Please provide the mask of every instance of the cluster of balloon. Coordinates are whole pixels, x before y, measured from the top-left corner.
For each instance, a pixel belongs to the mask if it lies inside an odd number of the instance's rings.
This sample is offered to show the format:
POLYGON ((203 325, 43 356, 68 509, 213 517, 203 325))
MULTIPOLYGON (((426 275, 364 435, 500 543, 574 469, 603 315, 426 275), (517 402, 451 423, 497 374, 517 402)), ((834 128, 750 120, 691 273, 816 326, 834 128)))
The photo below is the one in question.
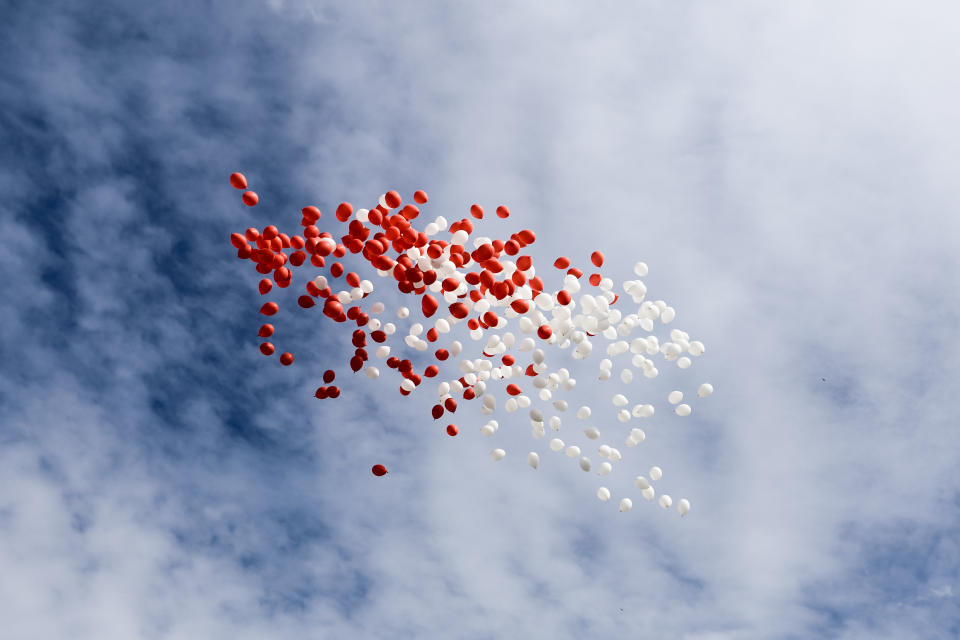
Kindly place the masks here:
MULTIPOLYGON (((430 412, 434 421, 458 411, 458 399, 477 402, 483 415, 493 415, 499 402, 494 386, 503 383, 506 397, 501 408, 507 413, 528 408, 533 438, 544 439, 547 428, 559 433, 569 405, 560 395, 575 388, 576 380, 567 368, 550 369, 545 348, 570 349, 574 360, 589 359, 599 338, 609 341, 599 367, 598 380, 611 380, 615 357, 630 357, 617 376, 623 384, 659 375, 654 355, 685 370, 706 351, 703 343, 674 328, 663 342, 653 333, 656 321, 669 325, 676 311, 661 300, 645 300, 647 289, 642 279, 626 280, 621 287, 634 306, 629 310, 614 291, 614 281, 600 272, 606 258, 597 250, 588 257, 595 270, 586 279, 593 293, 582 292, 583 271, 566 256, 557 257, 552 266, 563 273, 561 288, 550 291, 523 249, 536 241, 536 233, 526 228, 505 238, 470 237, 486 213, 480 204, 470 206, 469 216, 450 223, 442 215, 418 229, 414 224, 429 196, 422 190, 413 193, 413 203, 403 205, 401 195, 392 190, 381 195, 373 209, 357 209, 345 202, 338 205, 334 217, 347 231, 338 238, 317 226, 323 214, 315 205, 302 208, 301 233, 289 236, 272 225, 230 235, 239 259, 255 262, 261 295, 292 285, 294 269, 309 265, 321 273, 307 278, 297 304, 306 311, 318 305, 329 322, 354 324, 350 369, 378 379, 381 370, 369 362, 368 339, 374 343, 373 355, 399 374, 399 393, 407 397, 423 385, 425 378, 436 379, 451 358, 462 357, 456 371, 437 382, 438 400, 430 412), (365 309, 362 303, 374 290, 373 282, 345 269, 338 260, 350 253, 361 256, 376 274, 416 300, 424 320, 434 324, 428 329, 420 322, 413 323, 402 341, 412 351, 425 352, 436 346, 429 365, 415 372, 413 359, 393 356, 390 338, 398 332, 395 323, 378 318, 385 310, 384 302, 374 302, 365 309), (459 340, 438 346, 458 323, 466 323, 471 340, 486 342, 477 357, 466 358, 459 340), (555 414, 548 417, 525 391, 533 386, 540 401, 551 404, 555 414), (630 338, 638 328, 647 335, 630 338), (519 336, 508 329, 514 320, 519 336)), ((619 392, 611 398, 620 424, 650 418, 656 412, 653 404, 631 403, 619 392)), ((579 445, 554 438, 549 441, 549 449, 577 460, 579 468, 588 473, 594 467, 579 445)), ((652 502, 663 471, 656 465, 633 482, 643 498, 652 502)), ((606 442, 598 447, 598 476, 609 475, 623 454, 606 442)), ((334 370, 325 371, 315 395, 320 400, 340 397, 334 370)), ((690 416, 692 409, 679 389, 666 397, 678 417, 690 416)), ((645 430, 635 426, 627 431, 624 446, 632 449, 646 440, 645 430)), ((492 438, 500 426, 493 418, 480 428, 481 435, 492 438)), ((245 176, 234 172, 229 183, 240 191, 248 188, 245 176)), ((280 311, 276 301, 262 304, 260 314, 273 317, 280 311)), ((577 420, 589 422, 594 412, 588 405, 574 411, 577 420)), ((590 425, 581 432, 589 441, 601 439, 599 428, 590 425)), ((248 207, 258 204, 258 194, 245 190, 241 199, 248 207)), ((257 335, 266 340, 274 335, 274 325, 262 324, 257 335)), ((526 458, 531 469, 540 468, 540 455, 532 450, 526 458)), ((638 261, 633 268, 638 279, 648 275, 648 265, 638 261)), ((696 392, 700 399, 710 396, 714 387, 703 382, 696 392)), ((681 498, 676 505, 681 517, 690 510, 690 501, 681 498)), ((596 493, 601 501, 611 500, 611 491, 603 485, 596 493)), ((494 210, 497 218, 508 219, 511 210, 501 205, 494 210)), ((506 451, 498 447, 489 454, 495 462, 506 458, 506 451)), ((660 495, 659 505, 668 510, 674 502, 668 494, 660 495)), ((264 340, 260 352, 272 357, 275 346, 264 340)), ((292 353, 282 353, 280 363, 288 367, 295 361, 292 353)), ((395 311, 399 319, 409 319, 411 310, 404 306, 395 311)), ((384 464, 371 467, 375 477, 388 474, 384 464)), ((620 500, 621 513, 633 508, 630 497, 620 500)), ((457 437, 460 428, 449 423, 446 434, 457 437)))

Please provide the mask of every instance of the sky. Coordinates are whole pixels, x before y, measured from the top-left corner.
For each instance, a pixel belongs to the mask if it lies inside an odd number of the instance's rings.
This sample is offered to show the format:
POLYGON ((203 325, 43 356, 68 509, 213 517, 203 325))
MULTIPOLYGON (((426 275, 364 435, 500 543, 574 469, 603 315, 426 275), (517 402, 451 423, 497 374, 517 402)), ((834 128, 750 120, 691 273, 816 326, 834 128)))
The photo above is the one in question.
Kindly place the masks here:
MULTIPOLYGON (((960 638, 960 439, 952 403, 960 394, 960 259, 957 7, 952 3, 845 2, 430 3, 271 1, 7 3, 0 29, 0 238, 0 266, 5 280, 0 341, 0 637, 7 639, 424 638, 939 639, 960 638), (628 279, 635 260, 649 263, 648 299, 663 299, 677 310, 676 326, 708 349, 686 373, 664 364, 657 380, 639 379, 623 393, 658 407, 643 445, 628 451, 608 481, 615 500, 596 500, 600 482, 500 415, 505 460, 492 463, 476 407, 461 408, 457 439, 427 418, 432 390, 401 399, 389 379, 350 378, 343 327, 289 311, 275 324, 298 361, 287 368, 258 354, 258 273, 235 257, 228 235, 251 226, 297 230, 300 207, 313 204, 330 216, 342 200, 369 207, 388 189, 431 194, 423 216, 464 217, 472 203, 510 206, 512 219, 484 221, 486 234, 536 229, 536 263, 603 250, 613 278, 628 279), (631 480, 656 463, 664 469, 663 490, 694 505, 683 519, 640 498, 631 480), (686 418, 674 417, 664 399, 672 387, 691 395, 706 380, 717 390, 686 418), (226 177, 241 170, 261 197, 258 207, 244 207, 226 177), (344 393, 334 402, 312 397, 325 368, 335 368, 344 393), (540 470, 524 464, 527 450, 540 451, 540 470), (375 461, 391 468, 383 479, 369 474, 375 461), (635 499, 631 512, 616 511, 621 496, 635 499)), ((571 364, 581 402, 609 414, 614 383, 598 383, 595 358, 571 364)), ((625 430, 607 415, 601 432, 625 430)), ((560 436, 578 438, 573 420, 560 436)))

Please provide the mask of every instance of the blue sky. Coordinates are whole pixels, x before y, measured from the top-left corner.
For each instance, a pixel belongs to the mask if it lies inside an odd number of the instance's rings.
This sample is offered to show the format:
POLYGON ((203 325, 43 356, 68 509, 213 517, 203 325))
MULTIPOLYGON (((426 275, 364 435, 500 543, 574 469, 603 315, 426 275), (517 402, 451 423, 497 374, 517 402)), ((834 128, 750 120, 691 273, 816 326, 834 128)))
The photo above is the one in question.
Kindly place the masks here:
MULTIPOLYGON (((0 624, 3 638, 681 638, 687 640, 791 638, 960 638, 960 443, 952 403, 959 393, 960 133, 953 124, 959 96, 954 5, 934 2, 921 11, 901 3, 591 3, 440 4, 272 2, 133 3, 17 3, 4 13, 0 73, 0 267, 6 278, 0 341, 0 624), (343 199, 366 207, 390 189, 430 192, 426 214, 460 218, 473 202, 510 205, 514 224, 539 233, 531 252, 539 263, 604 250, 612 274, 624 280, 638 258, 649 263, 648 294, 677 308, 676 325, 708 345, 687 376, 673 370, 631 387, 632 400, 658 404, 648 438, 609 478, 615 497, 631 492, 631 477, 659 463, 670 494, 690 497, 694 510, 683 520, 638 498, 627 515, 593 497, 599 482, 542 451, 538 472, 523 465, 524 452, 541 446, 522 427, 497 434, 509 457, 493 465, 479 412, 465 411, 455 440, 424 419, 432 391, 401 401, 388 380, 349 379, 340 330, 307 314, 288 314, 282 326, 298 363, 283 369, 257 352, 257 274, 235 259, 227 237, 249 226, 296 228, 300 207, 316 203, 328 216, 343 199), (668 390, 707 380, 718 390, 685 420, 668 414, 668 390), (323 369, 336 367, 346 393, 335 403, 311 397, 323 369), (245 171, 262 204, 248 210, 225 178, 245 171), (384 480, 369 475, 375 460, 392 469, 384 480)), ((595 383, 595 358, 574 370, 582 403, 607 407, 612 389, 595 383)), ((518 228, 493 220, 488 233, 518 228)))

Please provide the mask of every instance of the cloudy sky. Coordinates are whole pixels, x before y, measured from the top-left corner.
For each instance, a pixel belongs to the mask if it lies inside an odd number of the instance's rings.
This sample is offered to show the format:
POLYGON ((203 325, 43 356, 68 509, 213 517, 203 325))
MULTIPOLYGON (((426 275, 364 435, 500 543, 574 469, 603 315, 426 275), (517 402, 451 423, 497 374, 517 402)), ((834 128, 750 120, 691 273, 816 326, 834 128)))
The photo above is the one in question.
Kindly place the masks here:
MULTIPOLYGON (((424 638, 935 639, 960 637, 960 441, 953 403, 960 395, 960 262, 957 8, 951 3, 859 2, 413 3, 276 0, 265 2, 18 2, 5 6, 0 69, 0 264, 5 282, 0 340, 0 635, 3 639, 424 638), (313 203, 330 215, 341 200, 368 207, 390 189, 430 192, 425 214, 461 218, 472 203, 510 206, 514 218, 482 227, 489 236, 530 226, 539 234, 531 253, 541 263, 566 253, 582 263, 594 248, 606 252, 609 274, 624 280, 638 258, 649 263, 648 294, 677 308, 675 324, 708 347, 688 372, 663 364, 661 377, 624 386, 596 383, 596 358, 570 366, 581 382, 572 401, 595 406, 602 432, 621 433, 608 400, 616 390, 659 407, 644 442, 607 479, 615 500, 597 501, 598 479, 503 417, 496 439, 508 458, 493 464, 476 407, 463 407, 455 440, 426 418, 432 391, 400 399, 391 380, 350 379, 343 328, 289 311, 278 325, 299 360, 287 369, 257 352, 257 274, 234 256, 228 234, 268 223, 295 231, 301 207, 313 203), (661 489, 694 504, 685 519, 642 499, 630 480, 655 463, 664 468, 661 489), (684 420, 670 413, 665 393, 677 387, 691 395, 703 380, 717 389, 684 420), (260 194, 261 205, 247 209, 225 178, 240 169, 260 194), (327 367, 336 368, 345 393, 334 402, 311 397, 327 367), (528 450, 541 451, 542 467, 533 472, 523 461, 528 450), (385 479, 369 474, 375 461, 391 468, 385 479), (616 512, 622 496, 634 497, 633 511, 616 512)), ((561 435, 586 445, 574 420, 561 435)))

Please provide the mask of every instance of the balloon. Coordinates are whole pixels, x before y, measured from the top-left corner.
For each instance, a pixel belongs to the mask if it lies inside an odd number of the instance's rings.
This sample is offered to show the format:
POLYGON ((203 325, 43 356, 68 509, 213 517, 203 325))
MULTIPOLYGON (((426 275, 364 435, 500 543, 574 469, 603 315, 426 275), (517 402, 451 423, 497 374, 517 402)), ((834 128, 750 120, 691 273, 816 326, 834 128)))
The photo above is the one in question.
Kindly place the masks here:
POLYGON ((242 202, 248 206, 255 206, 258 202, 258 196, 255 192, 251 191, 245 191, 242 195, 242 202))
POLYGON ((665 494, 660 497, 659 502, 660 506, 664 509, 669 509, 672 505, 672 498, 668 495, 665 494))
POLYGON ((620 507, 619 508, 620 512, 624 512, 629 511, 632 507, 632 500, 628 498, 623 498, 620 503, 620 507))
POLYGON ((610 490, 606 487, 600 487, 597 492, 597 497, 602 501, 608 501, 611 496, 610 490))
POLYGON ((539 458, 538 454, 534 452, 530 452, 527 457, 527 461, 528 465, 534 469, 537 469, 539 465, 539 458))
POLYGON ((260 313, 264 315, 271 316, 276 314, 279 308, 277 304, 273 302, 268 302, 261 306, 260 313))
POLYGON ((242 173, 232 173, 229 178, 230 183, 234 188, 242 190, 247 188, 247 181, 245 177, 242 173))
POLYGON ((372 467, 372 473, 376 476, 381 477, 387 474, 388 472, 385 466, 381 464, 377 464, 372 467))
POLYGON ((677 505, 678 512, 680 513, 681 517, 685 515, 689 512, 690 508, 690 502, 686 499, 681 499, 677 505))
POLYGON ((263 355, 267 356, 271 356, 275 352, 275 348, 273 344, 269 342, 265 342, 260 345, 260 350, 263 355))
POLYGON ((446 431, 449 436, 456 436, 458 433, 458 427, 455 425, 451 424, 446 427, 446 431))
POLYGON ((635 479, 635 486, 640 489, 645 489, 651 486, 647 480, 647 479, 642 476, 637 476, 635 479))
MULTIPOLYGON (((568 348, 575 362, 599 353, 598 381, 617 379, 624 385, 658 377, 661 357, 681 371, 692 367, 692 359, 705 353, 704 345, 680 329, 668 330, 669 338, 655 335, 655 322, 672 323, 677 312, 663 300, 646 300, 648 287, 640 278, 621 282, 628 306, 621 301, 613 274, 593 273, 588 277, 563 254, 551 263, 561 271, 559 282, 545 282, 532 256, 522 251, 537 240, 533 230, 493 233, 486 237, 478 230, 482 220, 495 227, 479 203, 469 207, 470 214, 450 221, 441 215, 417 227, 428 195, 418 190, 405 206, 399 191, 384 191, 372 209, 356 209, 348 201, 338 204, 334 218, 317 227, 321 209, 311 205, 301 208, 300 231, 269 225, 229 234, 238 258, 252 262, 261 295, 304 283, 292 296, 300 309, 323 308, 315 320, 347 324, 352 353, 344 354, 351 370, 374 380, 381 374, 372 357, 386 362, 385 376, 395 376, 393 384, 367 397, 396 413, 384 394, 438 394, 434 402, 426 401, 435 420, 459 410, 469 410, 471 399, 482 415, 494 414, 500 404, 507 413, 528 409, 533 438, 562 430, 562 419, 533 404, 537 400, 551 403, 555 412, 566 412, 570 405, 562 396, 577 389, 577 377, 591 368, 554 368, 568 348), (409 297, 395 312, 402 323, 419 303, 425 323, 412 320, 401 328, 377 316, 385 311, 384 303, 368 296, 381 294, 383 287, 374 287, 374 274, 409 297), (415 368, 411 359, 390 354, 395 334, 406 348, 432 356, 415 368), (443 339, 462 321, 476 348, 443 339), (625 354, 629 363, 613 361, 625 354)), ((581 427, 587 440, 599 440, 599 424, 613 415, 622 423, 655 415, 653 404, 630 404, 625 393, 615 393, 609 408, 593 417, 591 408, 574 403, 578 420, 593 420, 597 426, 581 427)), ((553 437, 549 448, 577 460, 581 470, 590 471, 592 464, 578 446, 553 437)), ((601 459, 596 468, 598 475, 608 475, 623 457, 617 448, 605 443, 598 449, 601 459)), ((317 399, 338 398, 334 369, 321 369, 324 386, 315 389, 317 399)), ((252 207, 259 199, 240 174, 232 175, 231 184, 243 192, 243 200, 252 207)), ((261 352, 273 354, 274 325, 260 325, 261 352)), ((681 391, 670 392, 667 399, 679 416, 691 414, 681 391)), ((645 441, 645 431, 631 428, 623 443, 630 449, 645 441)), ((634 482, 649 501, 655 496, 648 480, 639 476, 634 482)), ((608 266, 601 251, 590 252, 590 265, 598 270, 608 266)), ((492 419, 480 428, 481 434, 491 438, 500 426, 492 419)), ((262 315, 278 315, 278 302, 266 302, 260 308, 262 315)), ((324 330, 327 357, 342 352, 325 337, 337 334, 324 330)), ((634 264, 635 277, 644 278, 649 270, 644 262, 634 264)), ((708 397, 713 389, 705 382, 697 391, 699 398, 708 397)), ((539 455, 530 451, 527 463, 538 469, 539 455)), ((654 466, 647 476, 657 482, 663 471, 654 466)), ((289 351, 278 358, 286 367, 294 362, 289 351)), ((496 461, 506 456, 504 449, 494 449, 490 456, 496 461)), ((498 217, 507 218, 510 210, 501 204, 496 210, 498 217)), ((620 501, 621 510, 628 510, 632 504, 627 498, 620 501)), ((447 433, 459 435, 456 425, 447 425, 447 433)))

